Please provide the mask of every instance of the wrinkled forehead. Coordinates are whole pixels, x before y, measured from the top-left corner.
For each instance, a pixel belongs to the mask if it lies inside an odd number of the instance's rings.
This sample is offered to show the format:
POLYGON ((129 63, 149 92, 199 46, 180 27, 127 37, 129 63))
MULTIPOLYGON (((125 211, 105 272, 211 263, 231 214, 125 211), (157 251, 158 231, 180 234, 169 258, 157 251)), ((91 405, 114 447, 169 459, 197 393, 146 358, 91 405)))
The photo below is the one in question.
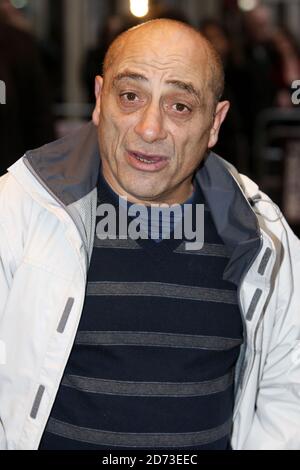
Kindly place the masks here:
POLYGON ((202 87, 207 84, 209 77, 209 63, 208 52, 205 43, 195 35, 173 30, 151 31, 138 31, 127 36, 117 49, 114 55, 109 74, 111 77, 125 69, 132 67, 138 70, 139 68, 153 76, 165 75, 175 75, 179 78, 195 81, 195 85, 202 87))

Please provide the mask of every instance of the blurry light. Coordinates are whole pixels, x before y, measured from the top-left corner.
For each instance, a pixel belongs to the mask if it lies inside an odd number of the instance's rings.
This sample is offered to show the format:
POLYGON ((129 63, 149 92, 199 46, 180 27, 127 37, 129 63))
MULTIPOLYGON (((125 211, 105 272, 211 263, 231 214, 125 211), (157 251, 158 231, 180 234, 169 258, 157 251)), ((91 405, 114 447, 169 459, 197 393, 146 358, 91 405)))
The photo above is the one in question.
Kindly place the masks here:
POLYGON ((141 17, 146 16, 149 10, 149 4, 148 0, 130 0, 130 10, 133 15, 137 17, 141 17))
POLYGON ((21 9, 25 7, 26 6, 27 6, 28 1, 26 0, 10 0, 10 2, 14 8, 21 9))
POLYGON ((238 0, 238 5, 241 10, 246 11, 250 11, 254 9, 258 4, 258 0, 238 0))

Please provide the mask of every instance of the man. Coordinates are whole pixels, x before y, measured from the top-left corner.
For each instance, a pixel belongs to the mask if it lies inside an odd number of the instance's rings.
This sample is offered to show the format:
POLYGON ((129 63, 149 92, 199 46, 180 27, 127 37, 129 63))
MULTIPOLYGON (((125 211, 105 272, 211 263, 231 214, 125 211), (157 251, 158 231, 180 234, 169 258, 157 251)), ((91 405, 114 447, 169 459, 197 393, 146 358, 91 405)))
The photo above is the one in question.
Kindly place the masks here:
MULTIPOLYGON (((299 369, 299 293, 295 288, 299 279, 300 245, 276 207, 251 181, 209 150, 217 142, 219 130, 230 104, 219 100, 224 86, 221 62, 211 45, 191 27, 172 20, 154 20, 127 31, 113 42, 105 58, 104 78, 96 77, 96 103, 92 121, 78 133, 30 152, 12 166, 0 182, 1 324, 2 360, 0 380, 1 447, 11 449, 199 449, 298 449, 300 444, 299 369), (192 208, 195 238, 204 227, 204 245, 196 248, 188 235, 177 238, 177 226, 186 223, 187 213, 172 219, 171 236, 164 236, 164 217, 155 227, 146 220, 150 206, 178 204, 181 208, 185 203, 192 208), (140 237, 126 237, 120 227, 122 210, 131 211, 135 205, 141 211, 140 237), (111 208, 121 209, 116 223, 104 219, 111 208), (203 218, 197 218, 197 206, 204 207, 203 218), (104 225, 111 227, 105 239, 104 225)), ((126 229, 136 221, 130 216, 126 229)))

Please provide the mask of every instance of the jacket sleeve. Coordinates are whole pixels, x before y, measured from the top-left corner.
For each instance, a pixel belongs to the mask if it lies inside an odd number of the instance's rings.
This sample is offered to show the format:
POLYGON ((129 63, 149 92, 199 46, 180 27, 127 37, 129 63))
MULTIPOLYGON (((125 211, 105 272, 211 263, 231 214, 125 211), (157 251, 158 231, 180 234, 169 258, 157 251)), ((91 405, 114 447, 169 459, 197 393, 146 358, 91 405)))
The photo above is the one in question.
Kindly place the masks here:
MULTIPOLYGON (((12 284, 13 274, 15 267, 15 262, 10 248, 8 242, 7 235, 4 228, 3 224, 0 219, 0 389, 1 387, 1 367, 5 366, 6 360, 6 345, 4 340, 1 334, 1 327, 2 319, 5 314, 6 303, 8 298, 11 284, 12 284)), ((5 428, 0 415, 0 450, 6 449, 7 445, 6 443, 5 428)))
POLYGON ((285 220, 283 220, 283 233, 281 239, 282 252, 281 257, 281 262, 277 277, 278 289, 277 304, 270 344, 257 394, 255 414, 250 431, 242 447, 245 450, 300 450, 300 242, 289 227, 285 220))

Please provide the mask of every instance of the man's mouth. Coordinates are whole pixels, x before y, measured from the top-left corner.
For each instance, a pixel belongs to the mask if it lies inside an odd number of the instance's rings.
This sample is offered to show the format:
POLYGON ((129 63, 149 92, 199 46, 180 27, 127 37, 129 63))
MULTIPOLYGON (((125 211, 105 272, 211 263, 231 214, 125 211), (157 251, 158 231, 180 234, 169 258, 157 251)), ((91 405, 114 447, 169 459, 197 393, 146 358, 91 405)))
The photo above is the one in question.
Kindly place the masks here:
POLYGON ((132 151, 128 151, 129 160, 130 164, 136 168, 136 169, 152 171, 159 170, 166 166, 168 162, 169 158, 163 155, 149 154, 145 154, 141 152, 132 151))

